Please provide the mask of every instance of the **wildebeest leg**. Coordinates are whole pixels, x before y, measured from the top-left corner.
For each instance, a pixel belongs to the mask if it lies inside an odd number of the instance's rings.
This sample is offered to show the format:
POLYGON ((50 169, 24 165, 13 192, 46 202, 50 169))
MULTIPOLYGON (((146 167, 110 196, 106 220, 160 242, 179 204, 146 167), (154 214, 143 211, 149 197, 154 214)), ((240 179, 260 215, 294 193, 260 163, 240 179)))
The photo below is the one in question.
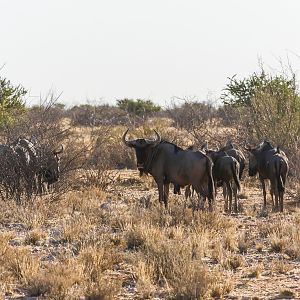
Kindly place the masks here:
POLYGON ((264 179, 260 178, 261 183, 263 191, 263 195, 264 199, 263 206, 265 210, 267 205, 266 198, 266 190, 265 183, 264 179))
POLYGON ((189 198, 191 202, 192 201, 191 196, 191 189, 190 191, 191 185, 187 185, 189 186, 186 186, 185 191, 185 197, 184 208, 185 210, 187 206, 187 202, 189 198))
POLYGON ((223 190, 224 206, 224 211, 227 212, 228 212, 228 194, 226 189, 226 185, 224 181, 223 183, 223 190))
POLYGON ((173 189, 174 194, 182 195, 181 194, 181 192, 180 187, 181 186, 174 184, 174 191, 173 189))
POLYGON ((234 212, 237 213, 238 213, 238 208, 237 197, 238 189, 235 183, 233 183, 233 187, 234 203, 234 212))
POLYGON ((168 203, 169 189, 169 183, 164 183, 163 188, 164 188, 164 192, 163 196, 164 196, 163 198, 165 206, 166 209, 168 207, 168 203))
POLYGON ((42 178, 42 174, 37 174, 36 179, 37 193, 41 195, 43 194, 43 187, 42 178))
POLYGON ((272 210, 274 210, 275 203, 274 202, 274 194, 271 186, 270 188, 270 193, 272 201, 272 210))
POLYGON ((191 186, 189 184, 187 187, 186 185, 185 192, 185 197, 186 199, 191 198, 191 188, 190 190, 191 186))
POLYGON ((198 197, 198 203, 196 206, 193 200, 193 210, 197 207, 199 208, 197 209, 203 210, 204 208, 204 203, 206 199, 199 193, 197 193, 198 197))
MULTIPOLYGON (((280 207, 280 211, 283 212, 284 203, 283 205, 283 203, 284 191, 279 191, 279 195, 280 207)), ((282 176, 282 179, 283 187, 285 187, 286 177, 284 176, 282 176)))
POLYGON ((159 203, 160 201, 161 205, 164 200, 164 187, 163 178, 159 178, 154 180, 156 181, 158 187, 159 195, 159 203))
POLYGON ((229 181, 224 182, 226 183, 227 192, 229 197, 229 214, 231 214, 232 206, 232 189, 231 185, 229 181))
POLYGON ((279 199, 278 185, 276 181, 277 180, 271 180, 271 189, 275 197, 275 211, 278 211, 279 206, 278 199, 279 201, 278 197, 279 199))

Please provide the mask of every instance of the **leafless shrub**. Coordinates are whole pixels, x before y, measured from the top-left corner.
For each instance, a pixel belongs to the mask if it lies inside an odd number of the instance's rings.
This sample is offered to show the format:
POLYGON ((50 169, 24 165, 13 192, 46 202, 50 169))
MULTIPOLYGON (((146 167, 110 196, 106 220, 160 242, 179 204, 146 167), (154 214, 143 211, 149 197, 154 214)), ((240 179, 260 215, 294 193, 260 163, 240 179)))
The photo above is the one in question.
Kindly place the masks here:
POLYGON ((174 121, 176 127, 183 128, 189 130, 193 129, 193 128, 198 126, 209 120, 211 121, 216 114, 216 110, 212 103, 206 102, 200 102, 193 98, 192 99, 188 98, 181 99, 177 97, 177 100, 181 100, 183 103, 180 105, 176 104, 173 102, 170 108, 167 109, 167 112, 174 121))
POLYGON ((107 104, 101 105, 91 105, 87 104, 85 105, 75 106, 67 111, 67 115, 71 120, 73 126, 90 126, 113 125, 126 125, 130 123, 129 115, 124 111, 115 106, 105 105, 107 104))
POLYGON ((35 151, 34 157, 29 158, 35 160, 34 165, 25 165, 20 156, 15 153, 9 153, 4 160, 5 167, 1 172, 2 198, 12 198, 19 202, 25 202, 31 200, 42 192, 37 181, 38 174, 44 173, 43 168, 52 168, 53 161, 55 158, 53 152, 57 150, 63 143, 65 152, 61 155, 60 178, 61 180, 54 185, 51 192, 53 196, 63 193, 73 187, 72 183, 76 182, 76 170, 84 165, 86 155, 84 146, 76 144, 70 137, 70 130, 65 125, 63 121, 63 113, 58 113, 58 109, 55 105, 57 99, 53 94, 49 94, 47 98, 40 105, 30 109, 20 119, 18 123, 3 129, 0 133, 1 140, 9 146, 14 144, 19 137, 28 139, 34 145, 35 151))

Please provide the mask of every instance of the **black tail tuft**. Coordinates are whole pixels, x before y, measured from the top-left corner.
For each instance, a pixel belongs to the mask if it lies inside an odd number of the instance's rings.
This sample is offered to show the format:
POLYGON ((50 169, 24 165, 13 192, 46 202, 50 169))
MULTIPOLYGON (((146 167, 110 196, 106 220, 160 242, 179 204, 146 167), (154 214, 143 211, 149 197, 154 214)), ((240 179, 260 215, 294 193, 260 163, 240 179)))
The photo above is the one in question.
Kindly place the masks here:
POLYGON ((212 160, 211 162, 210 158, 206 157, 206 169, 208 177, 208 195, 209 199, 211 199, 214 203, 215 199, 215 190, 213 178, 212 173, 212 160))
POLYGON ((278 185, 278 191, 280 192, 284 192, 285 190, 285 188, 283 184, 282 178, 280 172, 281 174, 281 162, 275 161, 275 168, 276 174, 278 185))

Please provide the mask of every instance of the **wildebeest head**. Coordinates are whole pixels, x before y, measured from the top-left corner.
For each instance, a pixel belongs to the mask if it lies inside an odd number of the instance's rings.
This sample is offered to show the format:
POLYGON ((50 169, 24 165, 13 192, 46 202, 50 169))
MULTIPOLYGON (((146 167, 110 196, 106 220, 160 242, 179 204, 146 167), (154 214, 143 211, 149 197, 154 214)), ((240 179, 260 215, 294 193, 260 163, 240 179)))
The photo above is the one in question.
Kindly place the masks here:
POLYGON ((153 140, 149 139, 144 139, 128 140, 125 138, 129 130, 128 128, 124 133, 122 139, 125 145, 127 146, 135 149, 137 161, 137 167, 140 172, 141 176, 145 170, 146 171, 148 159, 149 159, 152 152, 152 149, 161 142, 161 138, 159 134, 155 129, 154 131, 157 137, 153 140))
POLYGON ((261 152, 272 149, 273 148, 269 142, 265 140, 256 147, 252 148, 254 147, 245 146, 245 151, 246 149, 249 153, 249 176, 254 176, 257 174, 258 170, 258 159, 260 155, 261 152))
POLYGON ((64 149, 62 145, 61 146, 59 150, 54 150, 50 152, 44 154, 42 165, 42 174, 44 179, 43 180, 49 184, 51 184, 58 181, 59 180, 60 172, 60 159, 59 154, 61 154, 62 153, 64 149))

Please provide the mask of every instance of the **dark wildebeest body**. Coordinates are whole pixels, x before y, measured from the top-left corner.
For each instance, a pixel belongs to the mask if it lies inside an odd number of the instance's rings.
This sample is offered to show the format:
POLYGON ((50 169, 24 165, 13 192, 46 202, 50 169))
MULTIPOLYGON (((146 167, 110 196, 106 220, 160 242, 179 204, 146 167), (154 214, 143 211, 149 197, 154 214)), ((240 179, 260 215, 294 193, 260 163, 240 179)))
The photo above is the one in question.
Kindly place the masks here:
POLYGON ((238 161, 239 165, 239 178, 241 181, 243 173, 245 166, 246 159, 242 151, 234 147, 234 145, 230 142, 228 143, 227 141, 227 144, 219 150, 221 151, 225 151, 229 156, 233 157, 238 161))
POLYGON ((233 195, 235 200, 234 203, 234 210, 237 214, 238 209, 237 202, 237 191, 240 190, 240 183, 239 179, 240 169, 239 163, 234 157, 230 156, 224 151, 219 151, 207 150, 206 152, 211 158, 214 164, 213 167, 213 176, 216 186, 218 186, 218 184, 223 185, 223 193, 225 204, 225 211, 231 213, 232 207, 232 197, 233 195))
POLYGON ((244 148, 250 153, 249 162, 249 176, 254 176, 258 173, 260 181, 262 185, 264 201, 264 210, 266 207, 266 193, 265 180, 270 180, 271 187, 270 191, 272 200, 272 205, 275 210, 279 210, 283 213, 283 199, 285 188, 286 179, 288 172, 289 168, 288 164, 288 160, 284 152, 277 148, 272 147, 270 143, 265 141, 255 148, 244 148), (275 205, 274 202, 274 195, 275 197, 275 205))
MULTIPOLYGON (((58 154, 62 152, 63 148, 59 151, 53 151, 49 150, 46 154, 41 152, 32 142, 25 138, 20 137, 11 143, 6 145, 0 145, 0 156, 1 160, 0 179, 0 183, 6 193, 6 199, 10 193, 16 200, 18 204, 21 203, 21 197, 24 192, 28 200, 35 193, 42 193, 44 183, 49 185, 57 181, 59 177, 59 159, 58 154)), ((1 190, 2 199, 4 197, 1 190)))
POLYGON ((161 141, 160 135, 155 131, 157 136, 156 140, 136 139, 138 140, 127 141, 126 136, 128 130, 123 134, 123 141, 125 145, 134 148, 136 152, 137 162, 137 167, 141 174, 148 173, 152 175, 157 184, 159 192, 159 201, 164 203, 166 208, 168 204, 169 186, 170 182, 177 186, 184 187, 182 186, 192 185, 199 196, 208 197, 210 206, 211 208, 214 201, 214 187, 212 175, 212 161, 203 153, 184 150, 173 144, 165 141, 161 141))
POLYGON ((5 198, 1 190, 1 195, 3 199, 7 198, 9 194, 15 196, 18 203, 20 202, 21 189, 19 184, 20 180, 20 173, 18 167, 18 156, 15 150, 9 145, 0 145, 0 157, 1 161, 0 176, 0 185, 4 188, 5 194, 5 198))
POLYGON ((23 182, 25 186, 26 193, 28 198, 32 196, 33 192, 37 192, 37 180, 36 175, 38 166, 37 165, 37 152, 33 143, 25 138, 19 138, 10 145, 14 149, 18 156, 17 161, 17 166, 23 182))
POLYGON ((14 149, 18 156, 17 162, 19 171, 24 179, 27 196, 31 196, 33 192, 41 194, 45 191, 47 192, 51 184, 56 183, 59 179, 59 175, 60 171, 59 169, 60 159, 58 155, 63 152, 63 147, 59 150, 52 150, 47 147, 40 147, 36 146, 29 140, 25 138, 19 138, 10 145, 14 149))

